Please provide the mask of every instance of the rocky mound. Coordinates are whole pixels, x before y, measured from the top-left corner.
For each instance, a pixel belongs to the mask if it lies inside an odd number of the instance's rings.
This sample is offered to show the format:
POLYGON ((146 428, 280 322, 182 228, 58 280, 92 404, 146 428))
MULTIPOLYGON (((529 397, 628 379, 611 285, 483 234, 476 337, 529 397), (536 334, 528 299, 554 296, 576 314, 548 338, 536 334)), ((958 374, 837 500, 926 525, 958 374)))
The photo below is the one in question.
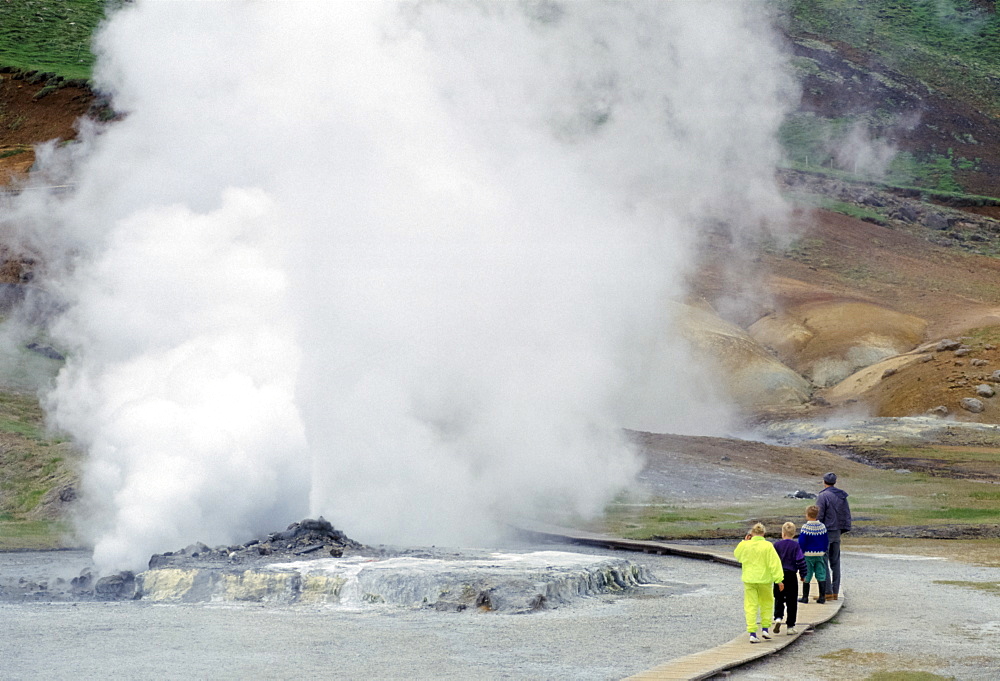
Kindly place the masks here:
POLYGON ((580 597, 632 588, 651 581, 645 569, 627 560, 555 551, 538 551, 522 553, 501 553, 478 551, 451 553, 432 551, 405 551, 395 556, 382 551, 374 555, 274 563, 251 569, 161 568, 140 573, 135 580, 135 598, 158 602, 257 602, 275 604, 327 604, 350 608, 383 605, 454 612, 479 611, 528 612, 571 602, 580 597))
POLYGON ((777 406, 800 405, 808 400, 811 387, 807 381, 779 361, 762 345, 740 328, 722 319, 711 310, 690 306, 680 306, 675 316, 684 337, 699 351, 699 355, 725 388, 724 392, 745 408, 755 411, 777 406))
POLYGON ((250 565, 256 565, 314 557, 342 557, 346 549, 363 549, 365 547, 335 528, 321 516, 317 519, 306 519, 290 525, 285 531, 271 533, 264 538, 251 540, 243 545, 211 547, 199 542, 175 552, 153 555, 148 563, 150 569, 174 566, 250 565))
POLYGON ((996 342, 965 337, 961 340, 945 339, 921 346, 912 352, 885 360, 860 371, 822 393, 823 398, 835 405, 856 402, 867 404, 876 416, 905 416, 929 414, 954 420, 984 423, 1000 423, 1000 369, 1000 351, 996 342))
POLYGON ((866 213, 865 221, 918 234, 932 243, 984 255, 998 254, 997 234, 1000 230, 1000 201, 986 198, 941 197, 937 203, 931 203, 916 189, 886 187, 872 182, 854 181, 807 172, 783 169, 778 172, 778 180, 792 197, 811 196, 820 197, 858 207, 860 213, 866 213))
POLYGON ((570 603, 581 597, 625 590, 653 581, 645 568, 624 559, 556 551, 494 552, 483 550, 448 552, 436 549, 399 549, 363 546, 321 518, 293 523, 287 529, 241 545, 211 548, 199 542, 175 552, 153 555, 149 570, 136 574, 127 571, 97 579, 88 568, 71 581, 33 577, 11 578, 0 584, 0 601, 110 601, 141 600, 165 603, 248 602, 281 605, 322 603, 351 609, 376 605, 432 609, 451 612, 476 611, 528 612, 570 603))
MULTIPOLYGON (((211 547, 199 542, 180 550, 152 556, 149 563, 151 569, 176 567, 191 570, 210 568, 262 567, 269 564, 343 555, 345 551, 360 551, 366 547, 335 528, 321 517, 290 524, 285 531, 269 533, 265 538, 251 540, 243 545, 211 547)), ((136 589, 142 582, 143 573, 136 575, 129 570, 99 578, 89 569, 84 569, 78 576, 68 581, 64 579, 40 580, 32 578, 20 578, 0 584, 0 600, 64 601, 69 600, 129 600, 141 598, 142 593, 136 589)))
POLYGON ((817 386, 830 386, 842 380, 859 369, 910 350, 922 341, 927 324, 923 319, 894 311, 885 307, 861 301, 838 301, 808 302, 767 315, 749 327, 749 334, 763 345, 773 350, 783 362, 808 378, 817 386))

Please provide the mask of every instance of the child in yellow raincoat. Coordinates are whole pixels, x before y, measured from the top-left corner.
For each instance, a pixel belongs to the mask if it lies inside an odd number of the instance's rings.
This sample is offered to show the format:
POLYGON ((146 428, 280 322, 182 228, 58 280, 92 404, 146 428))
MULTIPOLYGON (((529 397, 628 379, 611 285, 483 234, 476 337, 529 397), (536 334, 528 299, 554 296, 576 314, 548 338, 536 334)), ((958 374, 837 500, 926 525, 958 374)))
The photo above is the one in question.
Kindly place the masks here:
POLYGON ((734 554, 742 565, 742 580, 744 584, 744 607, 750 643, 756 643, 761 640, 757 634, 757 622, 759 614, 762 626, 761 635, 763 639, 772 639, 769 630, 772 623, 772 616, 774 605, 773 584, 779 584, 779 589, 784 590, 783 580, 784 576, 781 561, 772 543, 766 540, 764 536, 766 530, 763 524, 757 523, 735 549, 734 554))

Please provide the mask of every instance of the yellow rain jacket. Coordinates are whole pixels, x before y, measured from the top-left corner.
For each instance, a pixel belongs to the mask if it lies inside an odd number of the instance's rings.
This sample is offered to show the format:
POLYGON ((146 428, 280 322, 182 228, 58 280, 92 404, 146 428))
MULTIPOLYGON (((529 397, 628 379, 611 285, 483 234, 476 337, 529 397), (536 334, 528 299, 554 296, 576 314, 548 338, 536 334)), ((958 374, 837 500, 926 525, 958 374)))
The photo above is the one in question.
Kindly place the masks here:
POLYGON ((734 555, 742 565, 742 582, 747 583, 779 583, 783 581, 784 577, 781 561, 772 543, 768 541, 762 536, 754 536, 749 540, 742 540, 734 550, 734 555))

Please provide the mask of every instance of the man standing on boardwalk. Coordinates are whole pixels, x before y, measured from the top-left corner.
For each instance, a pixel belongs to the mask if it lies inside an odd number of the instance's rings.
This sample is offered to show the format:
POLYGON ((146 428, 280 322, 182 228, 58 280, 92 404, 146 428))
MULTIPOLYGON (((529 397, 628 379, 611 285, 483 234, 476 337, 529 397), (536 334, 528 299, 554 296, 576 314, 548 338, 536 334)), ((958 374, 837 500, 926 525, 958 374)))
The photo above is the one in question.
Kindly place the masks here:
POLYGON ((841 577, 840 563, 841 541, 841 534, 851 530, 851 513, 847 499, 848 494, 835 486, 837 481, 837 474, 828 471, 823 478, 825 487, 819 494, 817 498, 817 505, 819 509, 818 520, 826 526, 829 540, 829 546, 827 554, 827 573, 826 598, 832 600, 838 600, 841 577))

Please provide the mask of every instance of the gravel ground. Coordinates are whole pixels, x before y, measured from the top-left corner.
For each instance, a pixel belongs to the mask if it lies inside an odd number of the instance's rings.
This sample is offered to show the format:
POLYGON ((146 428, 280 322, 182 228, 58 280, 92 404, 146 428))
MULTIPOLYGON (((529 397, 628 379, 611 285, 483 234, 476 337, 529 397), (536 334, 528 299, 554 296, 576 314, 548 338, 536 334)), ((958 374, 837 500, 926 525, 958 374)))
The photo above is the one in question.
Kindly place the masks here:
MULTIPOLYGON (((977 567, 955 561, 912 556, 845 553, 842 560, 846 575, 844 587, 849 593, 843 609, 834 620, 777 654, 733 671, 731 679, 797 680, 864 679, 878 671, 922 671, 963 680, 995 681, 1000 675, 1000 568, 977 567), (993 589, 974 588, 973 583, 993 583, 993 589), (938 581, 965 582, 961 585, 942 584, 938 581)), ((1000 541, 996 551, 1000 557, 1000 541)))
MULTIPOLYGON (((725 642, 743 630, 739 573, 732 567, 672 557, 635 554, 629 557, 648 566, 663 583, 631 594, 582 599, 578 604, 536 614, 449 613, 381 607, 351 610, 328 607, 237 605, 158 605, 139 602, 112 603, 0 604, 3 627, 0 679, 264 678, 493 679, 618 679, 682 655, 725 642)), ((844 558, 850 597, 843 612, 831 623, 782 652, 733 673, 735 679, 861 679, 881 669, 925 670, 962 679, 997 679, 1000 675, 1000 595, 963 586, 935 584, 935 580, 1000 583, 1000 569, 974 567, 959 562, 911 557, 847 554, 844 558)), ((78 574, 85 554, 65 553, 0 554, 0 573, 78 574)), ((624 555, 595 549, 565 547, 586 553, 624 555)))

